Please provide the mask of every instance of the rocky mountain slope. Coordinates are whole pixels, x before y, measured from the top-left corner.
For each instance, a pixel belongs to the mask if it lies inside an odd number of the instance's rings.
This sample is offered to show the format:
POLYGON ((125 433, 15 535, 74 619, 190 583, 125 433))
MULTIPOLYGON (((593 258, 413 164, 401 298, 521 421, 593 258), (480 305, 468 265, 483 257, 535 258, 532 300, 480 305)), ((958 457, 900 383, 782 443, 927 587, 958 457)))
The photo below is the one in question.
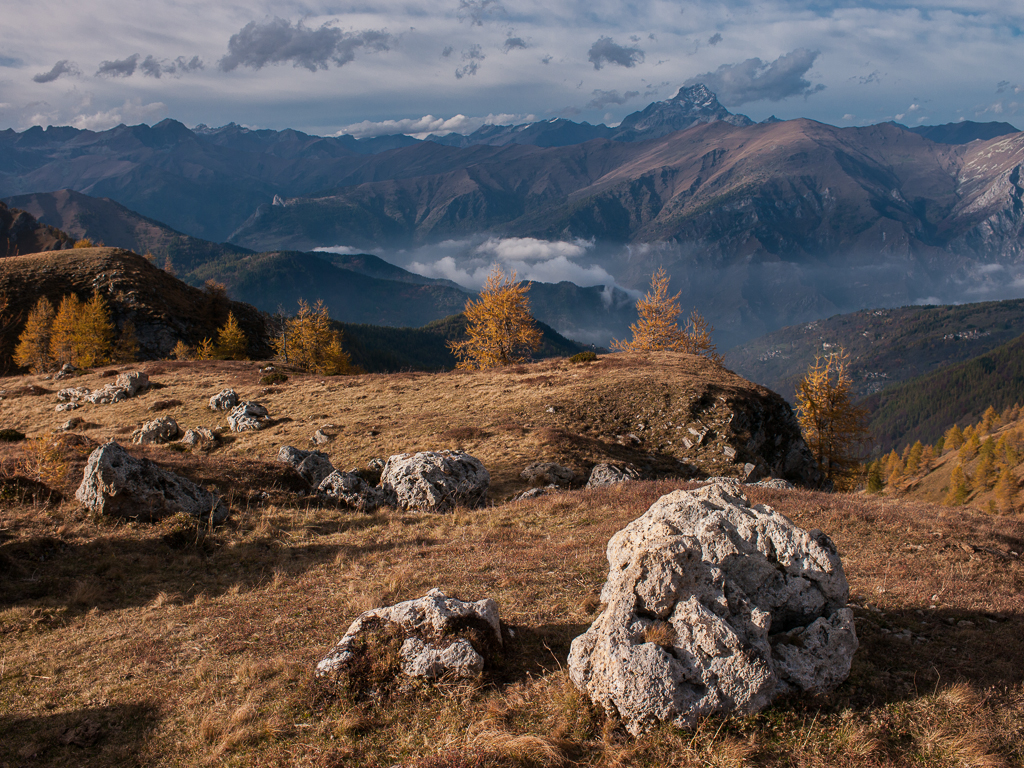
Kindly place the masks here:
MULTIPOLYGON (((0 292, 7 295, 11 303, 9 311, 14 317, 24 318, 39 298, 45 296, 56 307, 64 295, 74 292, 82 299, 88 299, 96 289, 105 297, 118 330, 129 320, 134 323, 142 358, 166 358, 178 339, 194 346, 207 337, 215 339, 217 330, 232 312, 249 338, 251 355, 264 357, 270 353, 265 317, 252 306, 229 300, 222 295, 189 286, 158 268, 141 256, 122 249, 94 247, 14 256, 0 260, 0 292)), ((3 339, 2 358, 7 359, 13 350, 17 332, 3 339)))
POLYGON ((0 201, 0 257, 12 256, 21 254, 69 248, 73 245, 73 239, 58 228, 40 223, 37 218, 25 211, 16 208, 12 209, 0 201))
POLYGON ((869 309, 784 328, 730 349, 726 355, 726 365, 742 375, 779 393, 792 402, 796 388, 817 354, 827 354, 840 348, 849 353, 854 395, 865 397, 897 383, 916 378, 952 364, 969 360, 1024 334, 1024 299, 949 306, 912 306, 889 309, 869 309))

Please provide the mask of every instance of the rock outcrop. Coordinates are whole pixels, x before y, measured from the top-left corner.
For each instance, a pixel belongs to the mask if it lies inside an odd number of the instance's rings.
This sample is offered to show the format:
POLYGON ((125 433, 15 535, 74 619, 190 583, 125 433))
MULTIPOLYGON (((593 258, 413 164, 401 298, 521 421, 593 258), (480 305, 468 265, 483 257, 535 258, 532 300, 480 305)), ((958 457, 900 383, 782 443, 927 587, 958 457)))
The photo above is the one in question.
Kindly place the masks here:
POLYGON ((699 718, 714 713, 752 713, 764 707, 776 697, 790 692, 827 693, 847 677, 858 644, 848 600, 848 586, 836 548, 821 530, 804 531, 767 506, 751 506, 734 485, 712 485, 693 492, 677 491, 660 498, 646 513, 613 536, 608 545, 609 574, 600 597, 606 608, 586 633, 572 642, 568 666, 574 684, 608 711, 617 712, 630 732, 638 735, 663 720, 680 727, 692 727, 699 718))
POLYGON ((489 473, 478 459, 462 451, 445 450, 390 456, 381 474, 381 485, 386 494, 394 500, 397 505, 406 510, 447 511, 457 506, 477 507, 485 502, 490 481, 489 473))
POLYGON ((178 439, 181 435, 181 431, 176 421, 170 417, 162 417, 145 423, 132 434, 132 442, 136 444, 164 444, 178 439))
POLYGON ((76 499, 93 512, 118 517, 152 521, 180 513, 187 514, 203 522, 219 523, 227 517, 228 509, 219 498, 187 479, 163 469, 150 460, 134 458, 114 440, 99 447, 90 454, 85 469, 82 482, 76 492, 76 499))
POLYGON ((243 401, 233 408, 228 416, 228 423, 233 432, 256 431, 262 429, 270 419, 268 411, 263 405, 253 401, 243 401))
POLYGON ((388 642, 401 643, 399 654, 400 669, 395 671, 409 678, 474 677, 483 671, 491 648, 501 648, 502 637, 497 604, 491 599, 467 602, 447 597, 438 589, 431 589, 424 597, 365 612, 355 619, 342 639, 316 667, 315 676, 321 678, 337 678, 356 667, 366 666, 366 655, 376 653, 388 642))
MULTIPOLYGON (((120 402, 135 396, 139 392, 149 386, 148 375, 138 370, 119 374, 114 382, 94 391, 84 387, 60 389, 57 394, 58 400, 66 406, 72 406, 76 408, 80 405, 87 402, 95 404, 110 404, 120 402)), ((58 405, 58 410, 67 410, 68 408, 61 409, 58 405)))

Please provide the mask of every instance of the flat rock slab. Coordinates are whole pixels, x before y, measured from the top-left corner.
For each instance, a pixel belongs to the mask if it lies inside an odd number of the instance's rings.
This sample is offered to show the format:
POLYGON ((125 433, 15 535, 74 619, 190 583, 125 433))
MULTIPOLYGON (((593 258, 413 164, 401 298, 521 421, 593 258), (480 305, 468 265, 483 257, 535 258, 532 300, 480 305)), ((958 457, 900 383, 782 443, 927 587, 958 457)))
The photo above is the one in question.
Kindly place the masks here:
POLYGON ((610 712, 616 712, 634 736, 665 720, 688 729, 710 713, 753 713, 768 705, 774 698, 791 692, 826 693, 846 680, 858 644, 848 600, 848 586, 835 545, 821 530, 804 531, 764 504, 752 507, 735 485, 720 484, 690 492, 677 491, 662 497, 643 515, 613 536, 607 547, 609 574, 600 597, 606 608, 585 634, 573 640, 568 663, 570 677, 577 687, 610 712))
POLYGON ((442 450, 390 456, 381 474, 381 487, 404 510, 448 511, 457 506, 476 507, 485 503, 490 480, 489 473, 479 460, 462 451, 442 450))
POLYGON ((177 514, 187 514, 203 522, 219 523, 227 517, 228 509, 218 497, 187 479, 163 469, 148 459, 136 459, 117 443, 111 441, 94 450, 87 461, 82 482, 76 492, 76 499, 93 512, 118 517, 152 521, 177 514))
POLYGON ((355 619, 342 639, 316 667, 315 676, 321 678, 343 674, 361 661, 365 653, 373 653, 375 638, 387 633, 402 638, 400 657, 400 672, 407 677, 474 677, 484 670, 487 647, 475 647, 466 630, 477 630, 477 644, 501 647, 502 637, 497 604, 491 598, 470 602, 447 597, 439 589, 431 589, 424 597, 364 612, 355 619))

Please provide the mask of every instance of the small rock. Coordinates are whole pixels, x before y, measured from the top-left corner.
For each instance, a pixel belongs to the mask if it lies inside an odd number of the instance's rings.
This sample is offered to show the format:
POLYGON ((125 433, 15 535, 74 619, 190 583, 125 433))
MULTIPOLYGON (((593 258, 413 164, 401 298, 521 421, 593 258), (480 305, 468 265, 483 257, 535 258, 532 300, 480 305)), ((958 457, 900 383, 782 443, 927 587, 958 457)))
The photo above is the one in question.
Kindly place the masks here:
POLYGON ((81 404, 78 402, 70 402, 66 403, 59 404, 55 407, 55 411, 59 413, 64 412, 72 411, 80 407, 81 404))
POLYGON ((559 409, 558 408, 557 406, 549 406, 546 410, 547 413, 553 413, 551 414, 557 413, 559 409))
POLYGON ((79 417, 73 417, 60 426, 60 431, 67 431, 75 429, 83 423, 83 419, 79 417))
POLYGON ((278 460, 288 464, 293 467, 304 480, 314 489, 318 488, 323 480, 336 471, 328 455, 319 451, 307 451, 286 445, 279 448, 278 460))
POLYGON ((225 389, 210 398, 209 403, 209 408, 215 411, 226 410, 230 410, 237 406, 239 402, 238 396, 234 390, 230 389, 225 389))
POLYGON ((112 385, 108 385, 103 388, 95 391, 88 396, 88 400, 95 404, 111 404, 124 401, 129 398, 128 390, 112 385))
POLYGON ((115 442, 111 441, 94 450, 88 458, 82 482, 76 492, 76 498, 93 512, 119 517, 151 521, 181 513, 187 514, 204 522, 219 523, 227 517, 229 511, 219 498, 187 479, 163 469, 148 459, 136 459, 115 442))
POLYGON ((730 459, 734 459, 737 454, 736 449, 731 446, 727 445, 723 447, 723 453, 726 457, 730 459))
POLYGON ((621 483, 626 481, 639 479, 641 475, 639 470, 629 465, 617 466, 605 463, 601 463, 594 466, 590 474, 586 487, 591 488, 621 483))
POLYGON ((966 628, 972 628, 976 626, 975 622, 966 619, 955 622, 957 627, 966 628))
POLYGON ((555 486, 560 487, 569 487, 574 477, 573 469, 551 462, 536 462, 529 465, 520 473, 520 477, 525 480, 533 487, 555 486))
POLYGON ((176 440, 181 435, 181 431, 176 421, 170 417, 162 417, 146 423, 132 434, 132 442, 136 444, 164 444, 176 440))
POLYGON ((330 438, 322 429, 318 429, 313 435, 311 442, 315 445, 323 445, 327 444, 330 440, 330 438))
POLYGON ((70 377, 77 371, 76 367, 69 363, 65 363, 60 370, 53 377, 54 380, 62 380, 70 377))
POLYGON ((150 383, 147 374, 141 371, 120 372, 112 386, 126 391, 128 397, 133 397, 140 391, 150 386, 150 383))
POLYGON ((315 677, 323 677, 343 674, 361 655, 372 651, 374 635, 390 627, 407 636, 400 649, 401 671, 403 675, 435 678, 448 676, 462 678, 475 676, 483 671, 488 647, 475 648, 469 637, 461 636, 468 631, 477 630, 485 645, 501 646, 502 640, 497 604, 491 599, 468 602, 446 597, 439 589, 431 589, 424 597, 364 612, 355 619, 342 639, 316 667, 315 677))
POLYGON ((553 484, 546 487, 537 487, 531 488, 513 497, 512 501, 523 501, 539 497, 558 490, 553 484))
POLYGON ((318 487, 318 493, 336 503, 363 512, 370 512, 375 510, 386 503, 386 494, 380 489, 369 484, 359 474, 334 471, 325 477, 318 487))
POLYGON ((77 388, 65 388, 58 391, 57 396, 58 400, 62 402, 77 402, 88 399, 91 393, 90 388, 81 387, 77 388))
POLYGON ((263 428, 270 419, 268 411, 263 405, 253 401, 243 401, 233 408, 228 417, 229 426, 233 432, 257 431, 263 428))
POLYGON ((207 427, 197 427, 188 429, 182 439, 181 443, 190 447, 196 447, 215 444, 220 441, 217 434, 207 427))

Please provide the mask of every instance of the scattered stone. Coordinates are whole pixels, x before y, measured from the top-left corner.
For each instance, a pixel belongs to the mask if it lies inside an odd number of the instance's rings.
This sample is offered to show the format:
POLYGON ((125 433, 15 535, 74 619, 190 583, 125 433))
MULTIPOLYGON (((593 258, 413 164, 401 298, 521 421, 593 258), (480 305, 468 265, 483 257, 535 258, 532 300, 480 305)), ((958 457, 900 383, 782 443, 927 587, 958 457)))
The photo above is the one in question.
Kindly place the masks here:
POLYGON ((257 431, 263 428, 270 419, 268 411, 263 405, 253 401, 242 401, 232 409, 228 417, 229 426, 233 432, 257 431))
POLYGON ((69 431, 75 429, 83 423, 83 419, 79 417, 73 417, 67 421, 58 428, 62 431, 69 431))
POLYGON ((378 458, 376 458, 369 461, 367 465, 367 469, 380 473, 382 472, 386 464, 385 460, 378 458))
POLYGON ((497 604, 491 599, 467 602, 447 597, 437 588, 430 590, 424 597, 364 612, 355 619, 342 639, 316 667, 315 677, 339 676, 362 660, 390 632, 404 638, 399 654, 401 675, 434 679, 444 677, 469 678, 482 673, 491 648, 501 646, 502 640, 497 604))
POLYGON ((55 407, 55 411, 59 413, 64 412, 72 411, 80 407, 81 403, 77 402, 71 402, 59 404, 55 407))
POLYGON ((552 414, 560 412, 557 406, 549 406, 546 410, 547 413, 552 413, 552 414))
POLYGON ((91 393, 91 389, 84 387, 77 388, 65 388, 58 391, 57 396, 58 400, 62 402, 79 402, 88 399, 91 393))
POLYGON ((76 493, 76 498, 92 512, 118 517, 152 521, 180 513, 187 514, 204 522, 220 523, 228 516, 228 510, 220 499, 191 481, 161 468, 149 459, 135 459, 114 440, 99 447, 91 453, 87 462, 82 482, 76 493))
POLYGON ((723 448, 723 453, 727 458, 732 459, 736 458, 737 453, 736 449, 729 445, 725 445, 723 448))
POLYGON ((546 487, 537 487, 531 488, 513 497, 512 501, 522 501, 531 499, 546 495, 550 492, 557 491, 557 487, 553 485, 550 485, 546 487))
POLYGON ((846 679, 858 642, 848 601, 848 586, 837 551, 829 538, 819 530, 804 531, 765 505, 751 506, 735 486, 715 485, 691 492, 677 491, 662 497, 642 516, 614 535, 608 545, 609 575, 600 599, 607 606, 585 634, 573 640, 568 661, 569 676, 577 687, 610 712, 618 713, 630 734, 639 735, 663 720, 688 729, 710 713, 753 713, 787 692, 826 693, 846 679))
POLYGON ((178 439, 181 435, 181 431, 176 421, 170 417, 162 417, 146 423, 132 434, 132 442, 136 444, 164 444, 178 439))
POLYGON ((314 445, 324 445, 328 443, 331 439, 322 429, 318 429, 312 436, 311 441, 314 445))
POLYGON ((337 504, 363 512, 372 512, 386 503, 386 495, 383 490, 370 484, 357 473, 333 471, 318 485, 318 493, 326 497, 337 504))
POLYGON ((389 458, 382 472, 381 484, 389 499, 394 498, 394 503, 406 510, 447 511, 458 505, 473 507, 481 506, 485 502, 490 478, 488 472, 479 460, 462 451, 454 450, 393 455, 389 458))
POLYGON ((335 471, 328 455, 319 451, 307 451, 286 445, 279 448, 278 460, 288 464, 293 467, 304 480, 313 488, 318 488, 324 480, 335 471))
POLYGON ((625 465, 621 467, 605 463, 601 463, 594 466, 590 474, 586 487, 591 488, 619 483, 640 478, 641 474, 639 470, 629 465, 625 465))
POLYGON ((133 397, 140 391, 149 387, 150 383, 147 374, 141 371, 120 372, 112 386, 126 391, 128 397, 133 397))
POLYGON ((758 487, 782 490, 790 490, 796 488, 795 485, 785 480, 777 478, 768 478, 748 484, 754 487, 758 487))
POLYGON ((543 487, 547 486, 568 487, 574 478, 574 473, 572 469, 552 462, 537 462, 529 465, 520 473, 520 477, 528 482, 532 488, 543 487))
POLYGON ((181 440, 182 444, 193 448, 208 445, 212 445, 219 442, 219 438, 216 433, 206 427, 198 427, 188 429, 181 440))
POLYGON ((77 371, 76 367, 69 363, 65 363, 57 373, 53 377, 54 380, 62 380, 71 377, 77 371))
POLYGON ((225 389, 210 398, 209 405, 210 409, 215 411, 230 410, 237 406, 239 402, 238 396, 234 390, 230 389, 225 389))
POLYGON ((94 391, 87 399, 94 404, 111 404, 124 401, 129 398, 128 390, 116 386, 108 385, 101 389, 94 391))

